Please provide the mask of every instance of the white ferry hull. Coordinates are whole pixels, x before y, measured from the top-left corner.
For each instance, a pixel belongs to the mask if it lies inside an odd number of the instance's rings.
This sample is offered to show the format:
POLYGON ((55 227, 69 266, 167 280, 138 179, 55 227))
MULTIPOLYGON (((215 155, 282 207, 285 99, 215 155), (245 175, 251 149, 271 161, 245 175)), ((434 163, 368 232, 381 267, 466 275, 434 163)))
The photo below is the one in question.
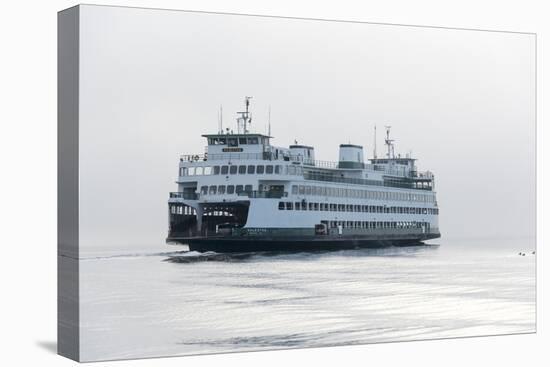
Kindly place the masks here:
POLYGON ((221 253, 234 252, 288 251, 302 251, 333 250, 363 248, 370 248, 396 246, 410 246, 423 245, 423 240, 440 237, 437 235, 427 235, 422 238, 394 239, 391 240, 387 239, 380 240, 361 238, 333 238, 321 239, 317 238, 305 239, 290 238, 278 239, 264 239, 252 238, 248 239, 236 238, 217 238, 209 237, 186 239, 181 240, 182 243, 186 243, 191 251, 213 251, 221 253))

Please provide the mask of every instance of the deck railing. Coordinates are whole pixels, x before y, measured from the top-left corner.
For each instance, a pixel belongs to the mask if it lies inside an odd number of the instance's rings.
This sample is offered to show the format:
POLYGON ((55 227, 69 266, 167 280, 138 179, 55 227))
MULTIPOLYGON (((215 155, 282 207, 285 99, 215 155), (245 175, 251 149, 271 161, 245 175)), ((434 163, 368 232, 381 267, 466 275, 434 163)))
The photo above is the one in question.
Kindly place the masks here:
POLYGON ((250 198, 281 198, 286 197, 288 196, 288 192, 280 191, 259 191, 253 190, 255 191, 246 191, 240 192, 239 191, 238 196, 246 196, 250 198))

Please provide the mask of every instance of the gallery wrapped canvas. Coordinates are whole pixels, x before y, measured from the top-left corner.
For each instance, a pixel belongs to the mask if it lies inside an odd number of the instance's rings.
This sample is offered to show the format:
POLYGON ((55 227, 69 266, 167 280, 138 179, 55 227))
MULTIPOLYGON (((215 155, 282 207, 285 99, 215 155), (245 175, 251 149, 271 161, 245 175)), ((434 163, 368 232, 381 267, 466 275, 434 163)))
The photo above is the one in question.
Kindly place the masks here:
POLYGON ((535 230, 535 34, 310 19, 105 6, 81 5, 58 12, 58 353, 78 361, 90 361, 391 342, 473 336, 530 333, 536 331, 535 230))

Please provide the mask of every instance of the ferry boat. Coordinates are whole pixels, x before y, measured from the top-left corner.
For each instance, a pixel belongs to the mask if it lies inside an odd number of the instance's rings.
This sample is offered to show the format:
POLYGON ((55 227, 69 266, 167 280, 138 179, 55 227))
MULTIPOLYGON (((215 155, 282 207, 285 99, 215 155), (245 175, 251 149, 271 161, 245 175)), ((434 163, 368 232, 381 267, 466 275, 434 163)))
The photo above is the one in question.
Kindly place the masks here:
POLYGON ((178 190, 169 194, 169 231, 166 243, 186 244, 193 251, 237 252, 310 250, 422 244, 426 240, 440 237, 438 222, 439 209, 436 198, 434 175, 430 172, 417 172, 416 161, 409 155, 402 157, 394 154, 394 140, 390 139, 390 127, 385 127, 387 152, 383 158, 377 158, 375 146, 373 157, 364 162, 363 146, 353 144, 340 144, 338 162, 316 161, 314 147, 295 143, 286 147, 272 145, 272 135, 249 132, 251 122, 250 97, 245 97, 245 111, 238 113, 237 132, 219 127, 218 133, 201 135, 207 139, 206 153, 183 155, 179 159, 178 190))

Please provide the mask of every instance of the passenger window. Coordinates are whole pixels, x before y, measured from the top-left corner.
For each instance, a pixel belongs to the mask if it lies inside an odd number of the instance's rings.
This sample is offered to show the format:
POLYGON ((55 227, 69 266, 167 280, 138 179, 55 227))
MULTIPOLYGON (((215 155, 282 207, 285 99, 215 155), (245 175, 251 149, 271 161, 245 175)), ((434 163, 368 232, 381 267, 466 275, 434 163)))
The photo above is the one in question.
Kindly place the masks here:
POLYGON ((217 191, 217 186, 210 186, 209 193, 211 195, 215 195, 217 191))
POLYGON ((239 139, 239 145, 246 145, 246 138, 242 137, 240 138, 239 139))
POLYGON ((208 167, 204 167, 204 175, 211 175, 212 169, 209 165, 208 167))
POLYGON ((298 192, 298 187, 297 185, 293 185, 292 188, 292 194, 296 195, 298 192))
POLYGON ((278 207, 279 210, 284 210, 285 207, 284 202, 279 202, 278 207))
POLYGON ((219 187, 218 185, 218 194, 222 195, 225 194, 225 187, 224 185, 220 185, 219 187))
POLYGON ((228 146, 233 147, 239 146, 238 145, 237 138, 228 138, 228 146))
POLYGON ((300 210, 300 202, 295 202, 295 210, 300 210))
POLYGON ((246 166, 242 165, 240 166, 238 166, 238 173, 241 174, 245 174, 246 172, 246 166))
POLYGON ((266 168, 266 174, 273 174, 273 166, 271 165, 267 165, 266 168))
POLYGON ((239 194, 243 192, 243 185, 236 185, 236 193, 239 194))
POLYGON ((250 174, 254 174, 255 172, 255 167, 254 165, 250 165, 249 164, 247 173, 250 174))
POLYGON ((234 185, 228 185, 227 188, 227 194, 234 194, 235 190, 235 189, 234 185))
POLYGON ((252 192, 252 185, 245 185, 244 191, 248 192, 252 192))
POLYGON ((281 165, 276 165, 275 168, 275 174, 281 174, 281 165))
POLYGON ((230 174, 236 174, 237 172, 237 168, 238 170, 237 166, 233 165, 231 166, 230 167, 230 174))
POLYGON ((264 166, 262 165, 258 165, 257 168, 257 174, 263 174, 264 172, 264 166))
POLYGON ((292 210, 293 208, 293 203, 291 202, 286 202, 286 210, 292 210))
POLYGON ((213 174, 216 175, 220 174, 220 166, 214 166, 213 169, 213 174))
POLYGON ((201 189, 201 194, 206 195, 208 191, 208 186, 202 186, 201 189))
POLYGON ((257 145, 258 143, 258 138, 256 137, 252 137, 254 138, 248 138, 247 143, 250 144, 257 145))
POLYGON ((226 175, 228 172, 228 166, 222 166, 221 169, 221 174, 226 175))

